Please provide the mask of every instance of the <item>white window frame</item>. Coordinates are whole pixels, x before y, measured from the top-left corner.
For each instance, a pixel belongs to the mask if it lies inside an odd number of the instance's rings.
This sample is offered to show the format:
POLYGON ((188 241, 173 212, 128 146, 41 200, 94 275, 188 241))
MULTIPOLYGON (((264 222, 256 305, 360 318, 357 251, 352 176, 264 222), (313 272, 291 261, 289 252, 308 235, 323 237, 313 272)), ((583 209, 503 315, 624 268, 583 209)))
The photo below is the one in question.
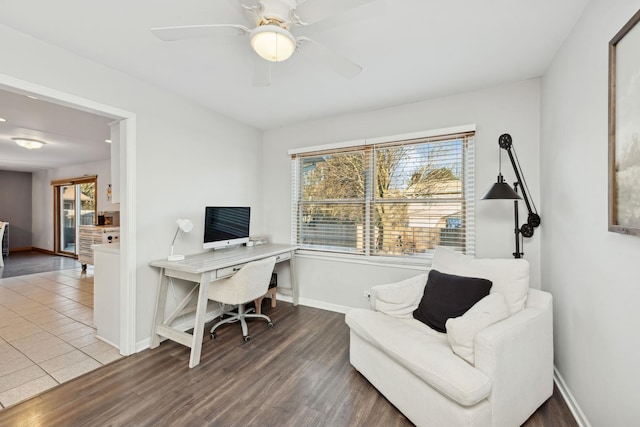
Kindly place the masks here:
MULTIPOLYGON (((297 156, 318 152, 362 147, 369 145, 377 145, 429 138, 436 138, 459 134, 475 133, 476 129, 475 124, 465 125, 375 138, 318 145, 292 149, 287 151, 291 158, 291 195, 292 211, 291 232, 292 244, 296 245, 298 238, 298 204, 301 178, 297 156)), ((402 265, 410 268, 429 263, 431 258, 428 253, 425 257, 370 255, 370 241, 366 245, 366 252, 362 254, 353 254, 341 252, 336 252, 326 249, 302 249, 298 251, 300 255, 313 258, 332 259, 337 261, 385 265, 389 264, 402 265)), ((465 178, 463 182, 466 208, 465 213, 465 227, 466 254, 475 256, 475 167, 474 144, 475 135, 469 139, 469 145, 464 149, 465 178)), ((370 229, 370 215, 366 215, 366 230, 370 229)), ((370 193, 365 198, 369 207, 370 193)), ((371 233, 365 233, 368 240, 371 233)))

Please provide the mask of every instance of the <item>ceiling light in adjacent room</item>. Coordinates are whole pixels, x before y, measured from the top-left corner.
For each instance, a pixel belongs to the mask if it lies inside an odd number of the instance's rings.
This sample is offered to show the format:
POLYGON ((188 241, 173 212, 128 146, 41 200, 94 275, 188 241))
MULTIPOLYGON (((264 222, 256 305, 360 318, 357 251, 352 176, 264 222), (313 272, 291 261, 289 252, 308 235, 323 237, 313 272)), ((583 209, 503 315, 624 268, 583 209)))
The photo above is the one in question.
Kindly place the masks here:
POLYGON ((5 122, 8 120, 2 117, 0 117, 0 122, 5 122))
POLYGON ((34 149, 38 149, 46 145, 46 143, 42 141, 34 139, 26 138, 12 138, 16 143, 17 144, 22 147, 30 150, 34 149))
POLYGON ((112 142, 112 140, 110 139, 106 139, 105 142, 111 144, 112 142))
POLYGON ((251 32, 251 46, 258 55, 264 59, 273 62, 279 62, 287 60, 291 56, 295 50, 296 44, 294 37, 289 31, 277 25, 269 24, 258 26, 251 32))

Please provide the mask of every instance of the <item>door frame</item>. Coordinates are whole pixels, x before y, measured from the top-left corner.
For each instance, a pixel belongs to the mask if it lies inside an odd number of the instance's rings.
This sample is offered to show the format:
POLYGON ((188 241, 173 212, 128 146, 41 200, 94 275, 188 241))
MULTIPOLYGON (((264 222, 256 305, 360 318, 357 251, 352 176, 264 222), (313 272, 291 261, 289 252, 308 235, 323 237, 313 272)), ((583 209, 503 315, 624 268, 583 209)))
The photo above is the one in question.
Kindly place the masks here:
POLYGON ((0 88, 27 95, 32 95, 42 100, 80 110, 108 117, 120 122, 119 161, 120 207, 120 270, 119 274, 120 282, 120 354, 125 355, 136 353, 136 176, 135 172, 136 156, 136 114, 131 112, 37 84, 5 75, 0 74, 0 88))
POLYGON ((98 194, 97 175, 91 175, 80 177, 57 180, 53 180, 51 184, 53 188, 53 205, 54 209, 53 216, 53 222, 54 226, 53 235, 53 240, 54 244, 53 249, 54 253, 65 256, 73 256, 78 258, 79 252, 79 230, 80 224, 78 222, 80 208, 81 204, 76 200, 75 230, 75 243, 74 253, 67 252, 62 249, 61 244, 63 240, 60 236, 61 232, 60 228, 62 217, 61 211, 63 208, 64 201, 60 192, 60 187, 74 186, 74 193, 78 192, 76 186, 81 184, 92 183, 94 186, 94 208, 93 225, 97 225, 97 198, 98 194))

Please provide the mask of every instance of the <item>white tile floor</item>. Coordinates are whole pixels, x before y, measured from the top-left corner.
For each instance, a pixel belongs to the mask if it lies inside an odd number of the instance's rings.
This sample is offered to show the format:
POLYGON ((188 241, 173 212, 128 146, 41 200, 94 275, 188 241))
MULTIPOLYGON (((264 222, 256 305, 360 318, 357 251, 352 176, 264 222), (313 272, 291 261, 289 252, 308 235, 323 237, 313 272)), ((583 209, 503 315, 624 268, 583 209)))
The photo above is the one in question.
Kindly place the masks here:
POLYGON ((61 383, 65 382, 121 357, 117 349, 97 339, 93 325, 93 276, 91 267, 88 273, 77 269, 64 270, 0 279, 0 410, 34 396, 61 383))

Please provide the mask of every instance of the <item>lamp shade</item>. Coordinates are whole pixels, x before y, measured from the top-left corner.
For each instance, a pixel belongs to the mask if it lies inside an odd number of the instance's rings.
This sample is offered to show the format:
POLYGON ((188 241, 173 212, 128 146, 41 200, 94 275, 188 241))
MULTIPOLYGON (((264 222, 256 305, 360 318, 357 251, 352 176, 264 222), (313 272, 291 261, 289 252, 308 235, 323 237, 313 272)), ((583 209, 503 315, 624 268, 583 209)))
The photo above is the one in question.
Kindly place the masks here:
POLYGON ((186 219, 179 219, 178 218, 177 223, 181 231, 188 233, 189 232, 193 229, 193 224, 190 220, 186 219))
POLYGON ((251 34, 251 46, 258 55, 264 59, 273 62, 279 62, 287 60, 291 56, 295 50, 296 44, 295 40, 290 32, 279 26, 271 24, 267 24, 258 27, 253 30, 251 34))
POLYGON ((168 261, 179 261, 185 259, 185 255, 174 255, 174 244, 178 235, 181 230, 186 233, 190 232, 193 228, 193 223, 188 219, 178 219, 176 222, 178 227, 175 234, 171 244, 171 251, 168 257, 168 261))
POLYGON ((506 183, 504 181, 502 174, 499 174, 497 178, 497 182, 492 185, 485 193, 481 198, 482 199, 521 199, 520 195, 514 191, 512 187, 506 183))

